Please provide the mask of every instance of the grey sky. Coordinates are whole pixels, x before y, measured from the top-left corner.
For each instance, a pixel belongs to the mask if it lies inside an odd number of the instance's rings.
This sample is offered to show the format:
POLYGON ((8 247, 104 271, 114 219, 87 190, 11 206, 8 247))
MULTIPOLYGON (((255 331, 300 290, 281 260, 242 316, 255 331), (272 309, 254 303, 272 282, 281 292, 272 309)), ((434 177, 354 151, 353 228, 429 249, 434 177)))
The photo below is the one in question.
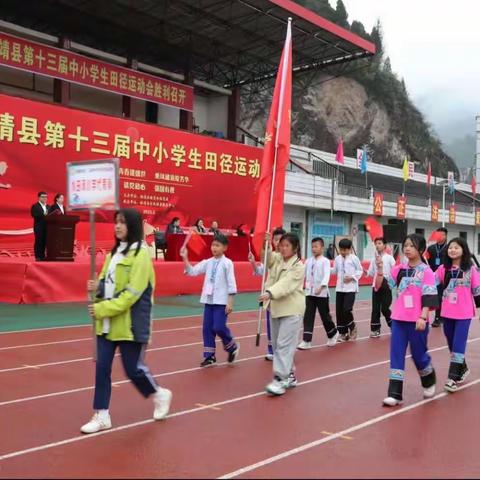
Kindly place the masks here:
MULTIPOLYGON (((480 32, 478 28, 480 9, 480 2, 476 0, 458 0, 454 2, 442 0, 344 0, 349 16, 349 21, 360 20, 368 32, 379 17, 382 22, 387 53, 390 57, 393 69, 400 77, 404 77, 409 92, 413 100, 426 114, 429 121, 433 124, 443 140, 449 140, 445 137, 460 134, 474 133, 474 114, 480 114, 480 32), (450 128, 461 123, 462 127, 450 128)), ((332 5, 336 6, 336 0, 330 0, 332 5)))

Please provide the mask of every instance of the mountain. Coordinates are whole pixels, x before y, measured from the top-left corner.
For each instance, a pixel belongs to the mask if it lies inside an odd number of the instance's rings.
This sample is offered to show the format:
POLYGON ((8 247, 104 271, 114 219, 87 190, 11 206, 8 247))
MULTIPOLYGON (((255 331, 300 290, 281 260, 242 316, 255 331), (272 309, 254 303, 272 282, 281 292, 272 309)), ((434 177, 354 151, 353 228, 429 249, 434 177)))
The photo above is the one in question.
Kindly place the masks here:
MULTIPOLYGON (((446 176, 448 171, 458 172, 458 168, 423 115, 410 98, 404 82, 392 70, 390 62, 383 45, 382 27, 379 21, 369 34, 360 22, 348 22, 348 15, 342 0, 337 1, 336 9, 332 8, 328 0, 297 0, 297 2, 374 43, 378 53, 372 58, 354 61, 347 68, 341 67, 332 70, 306 73, 295 77, 292 106, 292 142, 314 148, 334 152, 339 139, 343 137, 345 154, 356 157, 356 149, 365 145, 373 162, 400 167, 406 157, 416 163, 416 171, 426 172, 429 160, 432 164, 432 173, 437 176, 446 176)), ((271 89, 267 91, 253 87, 242 91, 243 114, 241 126, 259 137, 263 136, 271 98, 271 89)))

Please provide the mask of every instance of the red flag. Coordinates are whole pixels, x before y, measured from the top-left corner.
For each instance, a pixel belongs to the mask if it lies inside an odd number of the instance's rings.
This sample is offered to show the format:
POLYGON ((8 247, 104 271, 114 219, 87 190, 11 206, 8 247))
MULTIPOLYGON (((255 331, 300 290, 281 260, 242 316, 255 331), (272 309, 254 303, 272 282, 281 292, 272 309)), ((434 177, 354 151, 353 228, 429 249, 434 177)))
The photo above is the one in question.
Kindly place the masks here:
POLYGON ((427 174, 427 185, 430 186, 431 184, 432 171, 431 170, 431 162, 429 162, 427 174))
POLYGON ((373 217, 368 217, 364 222, 366 230, 369 234, 373 242, 376 238, 383 237, 383 226, 373 217))
POLYGON ((187 236, 185 240, 184 244, 187 248, 198 256, 202 254, 207 247, 207 245, 205 241, 200 234, 193 230, 191 230, 187 236))
POLYGON ((473 197, 476 197, 477 189, 477 183, 475 174, 472 178, 471 189, 472 187, 472 193, 473 197))
POLYGON ((433 241, 438 242, 438 241, 443 239, 443 232, 433 231, 430 236, 428 240, 429 242, 433 241))
POLYGON ((338 144, 336 155, 336 162, 340 164, 344 165, 344 158, 343 143, 343 139, 340 139, 340 141, 338 144))
POLYGON ((267 123, 261 170, 261 176, 256 188, 257 202, 257 208, 253 244, 257 254, 261 251, 265 233, 283 225, 285 178, 286 168, 288 164, 290 151, 291 117, 292 67, 292 48, 291 21, 289 21, 287 31, 286 39, 279 66, 269 116, 267 123), (271 206, 271 215, 269 219, 270 204, 271 206))

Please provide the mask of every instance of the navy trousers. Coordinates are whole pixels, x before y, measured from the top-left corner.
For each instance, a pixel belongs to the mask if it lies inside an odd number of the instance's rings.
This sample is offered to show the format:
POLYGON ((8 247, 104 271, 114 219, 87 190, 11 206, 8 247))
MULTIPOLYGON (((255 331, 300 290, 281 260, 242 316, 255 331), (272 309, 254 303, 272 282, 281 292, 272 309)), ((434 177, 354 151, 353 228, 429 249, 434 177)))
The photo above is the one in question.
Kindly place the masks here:
POLYGON ((232 352, 237 348, 236 344, 228 327, 227 326, 227 316, 225 312, 226 305, 216 305, 206 304, 204 309, 203 328, 204 352, 204 359, 214 355, 216 346, 215 342, 215 338, 218 334, 223 344, 224 348, 227 352, 232 352))

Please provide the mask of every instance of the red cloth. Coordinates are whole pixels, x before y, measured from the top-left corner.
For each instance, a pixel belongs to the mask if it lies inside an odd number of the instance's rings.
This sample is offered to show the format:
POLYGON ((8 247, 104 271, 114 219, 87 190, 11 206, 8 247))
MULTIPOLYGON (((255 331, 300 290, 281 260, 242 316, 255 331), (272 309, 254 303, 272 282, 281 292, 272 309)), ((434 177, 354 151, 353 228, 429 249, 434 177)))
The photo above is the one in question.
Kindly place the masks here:
MULTIPOLYGON (((9 275, 8 289, 4 288, 0 289, 0 302, 4 302, 17 304, 77 302, 87 302, 86 284, 89 277, 89 262, 33 262, 28 260, 20 261, 2 261, 0 263, 0 275, 4 278, 9 275)), ((155 296, 173 296, 187 294, 200 294, 203 282, 203 277, 188 277, 184 275, 184 267, 182 262, 171 262, 155 261, 154 265, 156 277, 155 296)), ((234 266, 238 292, 250 292, 259 291, 261 287, 261 277, 252 275, 252 268, 249 262, 235 262, 234 266)), ((372 280, 364 276, 360 281, 360 285, 370 285, 372 280)), ((333 274, 330 279, 330 286, 334 287, 337 279, 333 274)), ((97 262, 97 273, 102 268, 102 262, 97 262)), ((367 269, 369 262, 362 262, 363 269, 367 269)), ((243 239, 247 237, 237 237, 243 239)))
POLYGON ((472 178, 471 189, 472 187, 472 193, 473 197, 475 197, 477 192, 476 193, 477 185, 476 177, 475 174, 472 178))
POLYGON ((364 221, 365 227, 366 229, 369 234, 373 242, 376 238, 383 237, 383 226, 373 217, 369 217, 364 221))
POLYGON ((257 188, 257 209, 253 245, 257 255, 261 250, 265 233, 283 225, 285 179, 286 169, 289 160, 290 152, 291 122, 292 63, 292 50, 291 25, 289 21, 285 44, 282 54, 276 80, 269 117, 267 123, 260 179, 257 188), (272 197, 272 209, 270 223, 268 222, 270 202, 272 197), (275 176, 274 167, 276 159, 275 176))
POLYGON ((431 184, 431 178, 432 174, 431 167, 431 163, 429 162, 427 174, 427 185, 430 186, 431 184))
POLYGON ((336 162, 340 164, 344 165, 344 154, 343 143, 343 139, 341 139, 338 145, 336 155, 336 162))
MULTIPOLYGON (((248 257, 250 236, 227 236, 229 242, 226 255, 233 261, 246 261, 248 257)), ((180 254, 180 250, 188 236, 184 234, 170 234, 166 236, 167 248, 165 260, 169 262, 174 261, 182 261, 180 254)), ((199 261, 208 258, 212 256, 210 247, 214 237, 213 235, 196 235, 202 239, 203 244, 202 248, 194 251, 189 248, 189 260, 194 261, 199 261)))

